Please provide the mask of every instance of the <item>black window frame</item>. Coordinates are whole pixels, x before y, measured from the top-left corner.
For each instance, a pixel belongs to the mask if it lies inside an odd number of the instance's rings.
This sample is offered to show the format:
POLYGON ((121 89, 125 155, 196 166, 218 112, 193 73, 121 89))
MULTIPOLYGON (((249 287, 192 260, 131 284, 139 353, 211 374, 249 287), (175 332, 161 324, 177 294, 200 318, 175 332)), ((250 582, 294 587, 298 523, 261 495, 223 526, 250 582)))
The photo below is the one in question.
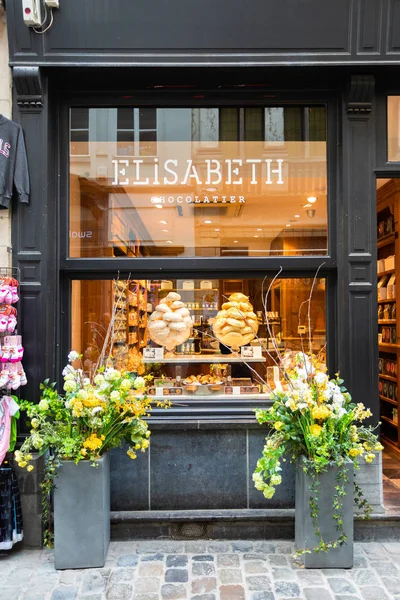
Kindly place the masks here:
MULTIPOLYGON (((68 140, 59 144, 60 181, 59 232, 59 259, 61 320, 57 340, 64 362, 70 349, 71 321, 71 292, 72 280, 126 278, 145 279, 192 278, 257 278, 275 274, 283 267, 282 277, 313 277, 318 268, 324 264, 318 276, 326 278, 327 360, 331 374, 337 370, 337 341, 335 332, 337 305, 337 234, 340 186, 338 134, 340 99, 336 92, 284 92, 278 98, 266 98, 264 90, 240 92, 223 90, 197 94, 193 91, 168 91, 162 92, 158 91, 136 91, 132 97, 126 98, 117 94, 72 94, 63 96, 59 105, 59 140, 68 140), (255 257, 216 257, 211 259, 206 257, 141 258, 68 258, 69 220, 69 117, 71 107, 108 108, 151 106, 157 108, 276 106, 300 106, 304 107, 325 105, 327 118, 328 251, 326 255, 255 257)), ((203 423, 222 421, 254 423, 253 410, 257 403, 242 398, 219 402, 214 399, 211 407, 206 403, 193 400, 187 402, 188 408, 174 408, 154 415, 164 421, 194 421, 203 423)))

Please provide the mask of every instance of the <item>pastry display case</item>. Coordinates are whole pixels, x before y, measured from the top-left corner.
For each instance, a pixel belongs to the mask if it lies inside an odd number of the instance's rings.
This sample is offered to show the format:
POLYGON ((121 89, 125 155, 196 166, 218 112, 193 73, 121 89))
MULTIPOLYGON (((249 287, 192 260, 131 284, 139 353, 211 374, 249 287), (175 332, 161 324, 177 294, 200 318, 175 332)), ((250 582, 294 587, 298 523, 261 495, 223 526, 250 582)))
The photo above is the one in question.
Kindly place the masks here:
POLYGON ((115 281, 85 281, 73 286, 73 307, 79 307, 81 320, 77 317, 73 335, 74 347, 81 351, 85 358, 85 367, 95 364, 98 350, 101 346, 101 332, 110 328, 110 316, 113 315, 111 359, 116 368, 148 376, 146 393, 155 397, 174 396, 182 399, 209 400, 220 402, 231 399, 261 400, 270 398, 270 390, 286 384, 280 379, 279 356, 289 350, 298 351, 305 342, 311 345, 316 354, 325 351, 325 280, 317 280, 314 289, 310 339, 307 327, 307 313, 302 313, 301 308, 309 296, 312 279, 278 279, 273 282, 261 279, 231 280, 176 279, 172 280, 127 280, 120 278, 115 281), (271 282, 270 294, 264 293, 271 282))

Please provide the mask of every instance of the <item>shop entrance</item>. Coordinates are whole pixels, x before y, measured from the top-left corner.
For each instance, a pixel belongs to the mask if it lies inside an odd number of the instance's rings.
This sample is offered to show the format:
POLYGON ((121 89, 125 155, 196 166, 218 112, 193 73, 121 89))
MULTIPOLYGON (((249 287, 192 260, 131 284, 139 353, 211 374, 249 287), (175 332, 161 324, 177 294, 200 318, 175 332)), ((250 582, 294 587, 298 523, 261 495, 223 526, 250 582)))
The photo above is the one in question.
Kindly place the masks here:
POLYGON ((399 383, 400 370, 399 366, 400 348, 400 319, 396 284, 400 276, 400 241, 398 237, 398 225, 400 217, 400 178, 377 179, 377 263, 378 285, 378 311, 379 387, 381 434, 381 440, 385 447, 383 454, 383 482, 384 502, 386 511, 398 513, 400 506, 400 433, 398 413, 399 383))

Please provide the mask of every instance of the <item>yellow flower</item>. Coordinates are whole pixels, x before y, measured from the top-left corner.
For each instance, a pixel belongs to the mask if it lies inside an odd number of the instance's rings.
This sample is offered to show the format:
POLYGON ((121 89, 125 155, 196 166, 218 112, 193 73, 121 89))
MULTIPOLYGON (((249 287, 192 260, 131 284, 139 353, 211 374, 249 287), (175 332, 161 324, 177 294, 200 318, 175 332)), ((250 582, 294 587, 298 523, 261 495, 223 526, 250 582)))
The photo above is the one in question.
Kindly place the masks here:
POLYGON ((284 423, 280 421, 277 421, 274 425, 275 429, 278 431, 280 431, 284 425, 284 423))
POLYGON ((363 444, 363 448, 364 447, 366 451, 369 451, 373 448, 366 442, 364 442, 363 444))
POLYGON ((321 434, 322 430, 322 428, 321 426, 317 424, 314 424, 310 426, 310 433, 316 437, 317 437, 321 434))
POLYGON ((135 452, 130 448, 129 448, 127 452, 127 454, 132 460, 136 458, 137 456, 135 452))
POLYGON ((374 446, 374 450, 377 451, 382 451, 384 448, 382 444, 378 442, 374 446))
POLYGON ((356 457, 357 456, 361 453, 359 449, 355 448, 353 448, 349 451, 349 455, 352 457, 356 457))
POLYGON ((91 450, 95 450, 99 449, 102 445, 102 439, 98 438, 96 434, 97 433, 93 433, 84 441, 83 446, 91 450))
POLYGON ((330 409, 325 405, 320 405, 322 406, 318 406, 311 410, 312 414, 312 415, 315 420, 323 420, 323 421, 329 418, 332 414, 330 409))
POLYGON ((365 457, 365 461, 369 463, 371 463, 374 458, 375 458, 375 454, 371 453, 368 453, 365 457))
POLYGON ((147 439, 143 439, 141 445, 142 448, 144 449, 148 448, 149 444, 149 441, 147 439))
POLYGON ((27 470, 29 472, 30 472, 34 469, 33 465, 28 465, 27 470))
POLYGON ((80 452, 84 457, 87 453, 87 449, 86 448, 82 448, 80 451, 80 452))
POLYGON ((275 492, 275 488, 271 486, 266 486, 263 491, 263 493, 264 497, 268 499, 272 498, 275 492))
POLYGON ((23 468, 27 466, 27 461, 24 460, 19 462, 19 467, 23 468))

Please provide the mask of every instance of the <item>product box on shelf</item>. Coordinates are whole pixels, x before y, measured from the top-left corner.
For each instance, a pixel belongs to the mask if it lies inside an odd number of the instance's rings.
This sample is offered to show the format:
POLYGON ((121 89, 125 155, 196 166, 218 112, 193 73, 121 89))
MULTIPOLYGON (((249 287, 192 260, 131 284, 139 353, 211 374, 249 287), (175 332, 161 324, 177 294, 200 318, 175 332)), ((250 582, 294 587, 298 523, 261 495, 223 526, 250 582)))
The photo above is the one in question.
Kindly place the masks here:
MULTIPOLYGON (((379 358, 378 362, 378 366, 379 374, 383 374, 384 366, 384 362, 382 358, 379 358)), ((275 368, 278 370, 278 367, 275 368)), ((269 368, 268 366, 267 369, 269 368)), ((267 372, 268 374, 268 371, 267 372)), ((278 372, 279 374, 279 371, 278 372)))
POLYGON ((385 260, 383 259, 381 259, 377 261, 377 270, 378 276, 381 272, 382 274, 385 270, 385 260))
POLYGON ((390 330, 390 343, 392 344, 396 344, 397 342, 397 340, 396 327, 391 327, 390 330))
POLYGON ((394 397, 394 384, 390 382, 389 381, 388 388, 388 396, 386 396, 390 399, 393 399, 394 397))
POLYGON ((388 283, 387 290, 387 298, 390 299, 395 299, 396 297, 396 277, 394 273, 390 278, 388 283))
POLYGON ((387 271, 391 270, 395 268, 395 259, 394 255, 391 255, 384 259, 385 263, 385 269, 383 270, 387 271))
POLYGON ((392 419, 393 421, 397 426, 398 422, 398 410, 397 408, 393 408, 392 413, 392 419))
POLYGON ((386 300, 387 298, 387 285, 389 280, 389 276, 383 276, 378 282, 377 289, 378 287, 378 300, 386 300))

